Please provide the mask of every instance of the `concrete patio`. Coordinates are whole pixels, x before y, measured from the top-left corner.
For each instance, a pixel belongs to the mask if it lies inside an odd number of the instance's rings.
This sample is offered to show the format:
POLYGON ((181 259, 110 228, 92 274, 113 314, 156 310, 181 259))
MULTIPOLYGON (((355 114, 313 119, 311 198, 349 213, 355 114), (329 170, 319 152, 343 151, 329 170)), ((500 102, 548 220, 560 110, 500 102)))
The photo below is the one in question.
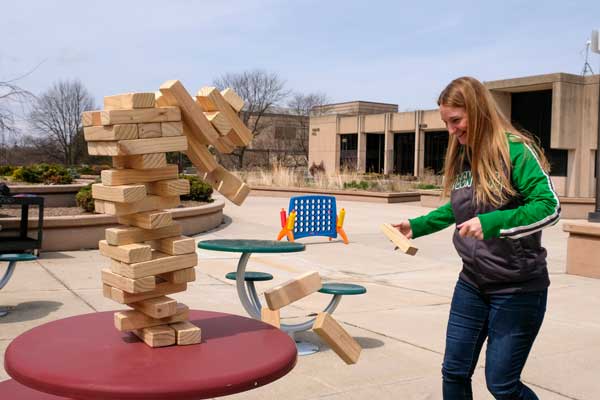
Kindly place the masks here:
MULTIPOLYGON (((414 241, 420 250, 414 258, 392 250, 393 246, 378 229, 382 222, 394 222, 429 212, 417 203, 389 204, 339 201, 337 206, 346 208, 345 228, 351 243, 345 246, 340 240, 331 243, 324 237, 301 241, 307 245, 305 252, 282 255, 252 255, 248 269, 269 272, 276 280, 258 285, 261 291, 308 270, 316 270, 328 281, 359 283, 367 288, 367 295, 344 298, 334 316, 362 345, 363 351, 357 365, 348 366, 312 332, 299 335, 301 339, 320 344, 321 352, 300 358, 294 370, 282 379, 258 389, 228 397, 234 399, 441 399, 441 364, 443 355, 445 330, 452 292, 461 264, 451 244, 452 228, 414 241)), ((600 281, 565 274, 566 236, 560 223, 544 232, 552 284, 550 288, 546 318, 523 374, 523 379, 544 400, 595 400, 600 398, 600 281)), ((14 305, 12 313, 0 320, 0 351, 3 355, 10 341, 24 331, 46 322, 78 314, 124 308, 102 297, 100 269, 108 265, 108 260, 96 251, 42 253, 39 261, 19 264, 12 279, 0 293, 0 305, 14 305)), ((190 307, 245 315, 232 282, 225 279, 225 273, 235 270, 238 254, 198 251, 197 281, 191 284, 186 292, 173 296, 190 307)), ((249 197, 241 208, 227 202, 224 223, 218 229, 197 236, 197 240, 224 238, 274 239, 279 229, 279 210, 289 204, 286 198, 249 197)), ((286 322, 305 320, 308 314, 320 311, 329 300, 329 296, 317 293, 287 307, 281 312, 286 322)), ((484 370, 485 348, 472 382, 476 399, 492 399, 485 386, 484 370)), ((10 378, 0 367, 0 381, 10 378)))

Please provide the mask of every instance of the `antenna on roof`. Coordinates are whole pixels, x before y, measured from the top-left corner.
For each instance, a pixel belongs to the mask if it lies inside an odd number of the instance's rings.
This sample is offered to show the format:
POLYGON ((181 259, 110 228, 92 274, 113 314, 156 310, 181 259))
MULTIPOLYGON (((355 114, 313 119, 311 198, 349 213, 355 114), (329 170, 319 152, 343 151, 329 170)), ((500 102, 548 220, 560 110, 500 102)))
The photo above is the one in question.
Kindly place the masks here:
POLYGON ((592 52, 600 54, 600 32, 597 30, 593 30, 591 36, 591 40, 586 41, 586 46, 585 63, 583 68, 582 75, 586 75, 588 72, 593 75, 593 71, 588 61, 589 55, 589 50, 593 51, 592 52))
POLYGON ((589 59, 589 51, 592 44, 592 40, 587 40, 586 42, 585 57, 585 61, 583 69, 581 75, 585 76, 587 74, 593 75, 594 73, 592 68, 588 61, 589 59))

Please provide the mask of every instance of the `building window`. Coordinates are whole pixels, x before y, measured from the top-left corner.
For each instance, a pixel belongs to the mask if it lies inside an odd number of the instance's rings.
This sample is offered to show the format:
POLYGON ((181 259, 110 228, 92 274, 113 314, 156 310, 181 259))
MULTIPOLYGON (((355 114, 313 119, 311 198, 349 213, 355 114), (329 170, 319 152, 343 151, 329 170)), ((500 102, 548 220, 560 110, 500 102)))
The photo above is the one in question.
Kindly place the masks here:
POLYGON ((443 171, 445 157, 448 144, 448 140, 449 136, 447 131, 434 131, 425 133, 425 144, 424 167, 433 170, 435 174, 441 174, 443 171))
POLYGON ((357 154, 358 134, 344 134, 340 136, 340 169, 356 169, 357 165, 357 154))
POLYGON ((297 128, 293 126, 276 126, 275 129, 275 139, 288 140, 292 140, 296 138, 297 134, 297 128))

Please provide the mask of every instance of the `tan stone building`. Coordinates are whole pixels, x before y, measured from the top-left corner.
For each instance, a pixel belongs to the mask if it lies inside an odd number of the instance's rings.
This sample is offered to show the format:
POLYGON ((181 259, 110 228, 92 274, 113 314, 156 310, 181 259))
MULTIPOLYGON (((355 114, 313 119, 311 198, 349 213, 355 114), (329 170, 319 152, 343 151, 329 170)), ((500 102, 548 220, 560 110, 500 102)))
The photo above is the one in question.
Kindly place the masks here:
MULTIPOLYGON (((418 176, 428 167, 437 173, 441 171, 448 141, 448 134, 437 109, 398 112, 398 105, 357 101, 327 105, 327 115, 311 117, 309 129, 309 164, 323 162, 327 171, 338 171, 342 168, 355 168, 363 172, 408 174, 418 176)), ((485 82, 502 110, 514 124, 536 135, 552 165, 551 177, 560 196, 577 197, 593 197, 595 190, 595 154, 598 128, 600 75, 585 76, 558 73, 551 74, 485 82)))

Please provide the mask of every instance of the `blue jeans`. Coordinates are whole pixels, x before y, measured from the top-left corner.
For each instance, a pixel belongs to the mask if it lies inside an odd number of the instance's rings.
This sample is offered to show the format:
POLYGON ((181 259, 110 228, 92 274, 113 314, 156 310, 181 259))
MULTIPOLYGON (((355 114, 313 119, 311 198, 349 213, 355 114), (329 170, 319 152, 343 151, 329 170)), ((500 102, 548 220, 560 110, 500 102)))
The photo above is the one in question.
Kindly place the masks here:
POLYGON ((521 382, 520 376, 534 341, 542 323, 546 308, 547 290, 522 293, 484 295, 475 287, 459 279, 456 285, 451 306, 446 338, 446 347, 442 369, 443 381, 443 400, 455 400, 472 399, 471 379, 484 341, 488 339, 486 355, 485 373, 487 388, 497 400, 537 400, 538 398, 531 389, 521 382))

